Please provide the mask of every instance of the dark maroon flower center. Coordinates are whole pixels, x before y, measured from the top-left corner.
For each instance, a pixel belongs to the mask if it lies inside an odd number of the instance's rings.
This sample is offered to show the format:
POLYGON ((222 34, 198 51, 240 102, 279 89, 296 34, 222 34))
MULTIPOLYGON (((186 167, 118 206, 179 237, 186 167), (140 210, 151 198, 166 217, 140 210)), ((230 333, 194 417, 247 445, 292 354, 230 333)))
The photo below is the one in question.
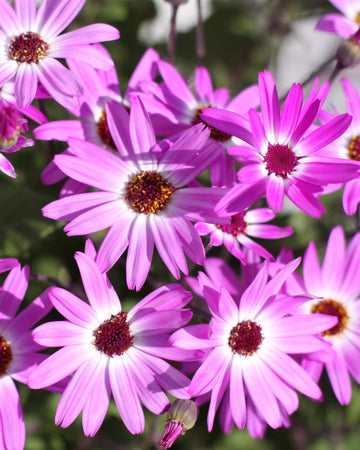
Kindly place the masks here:
POLYGON ((133 344, 133 336, 130 335, 129 325, 127 321, 127 312, 122 312, 103 322, 93 333, 95 338, 94 343, 98 350, 104 353, 110 357, 117 355, 121 355, 129 349, 133 344))
POLYGON ((347 322, 349 318, 346 309, 343 304, 335 300, 329 299, 325 299, 315 304, 311 309, 311 313, 317 313, 330 315, 334 316, 338 318, 338 323, 331 328, 321 333, 326 336, 330 336, 338 334, 344 331, 347 322))
POLYGON ((44 41, 39 34, 29 31, 21 34, 12 39, 9 46, 9 54, 10 58, 20 63, 37 63, 46 56, 49 49, 49 44, 44 41))
POLYGON ((257 323, 249 320, 237 324, 231 331, 228 343, 231 348, 232 352, 244 356, 250 356, 254 354, 259 348, 263 340, 263 337, 261 333, 262 329, 257 323))
POLYGON ((113 140, 108 126, 106 114, 105 110, 102 110, 102 115, 100 119, 97 123, 97 133, 100 137, 104 144, 114 149, 116 149, 116 147, 113 140))
POLYGON ((298 161, 296 157, 294 152, 286 145, 277 144, 273 145, 269 143, 268 146, 268 150, 265 156, 266 169, 268 170, 269 175, 273 173, 284 178, 286 178, 288 174, 292 173, 294 169, 298 164, 298 161))
POLYGON ((176 189, 171 183, 167 181, 156 171, 142 171, 134 176, 132 180, 127 185, 124 199, 127 200, 131 208, 140 213, 150 214, 151 213, 157 213, 165 208, 168 202, 176 190, 176 189))
POLYGON ((360 161, 360 135, 353 137, 350 142, 348 147, 349 153, 348 155, 350 160, 360 161))
POLYGON ((0 375, 3 375, 7 373, 7 369, 9 365, 12 360, 12 352, 9 344, 0 334, 0 375))
POLYGON ((246 233, 245 232, 247 226, 247 222, 243 219, 246 213, 246 211, 242 211, 242 212, 236 214, 231 217, 231 222, 230 224, 222 225, 217 225, 218 229, 219 228, 226 233, 233 235, 235 237, 242 233, 246 233))
POLYGON ((205 106, 200 106, 197 110, 192 121, 192 125, 195 125, 201 123, 207 128, 209 128, 211 132, 209 137, 220 142, 224 142, 230 139, 231 139, 231 135, 228 134, 208 124, 202 120, 200 116, 203 110, 203 109, 211 107, 211 105, 209 104, 205 106))

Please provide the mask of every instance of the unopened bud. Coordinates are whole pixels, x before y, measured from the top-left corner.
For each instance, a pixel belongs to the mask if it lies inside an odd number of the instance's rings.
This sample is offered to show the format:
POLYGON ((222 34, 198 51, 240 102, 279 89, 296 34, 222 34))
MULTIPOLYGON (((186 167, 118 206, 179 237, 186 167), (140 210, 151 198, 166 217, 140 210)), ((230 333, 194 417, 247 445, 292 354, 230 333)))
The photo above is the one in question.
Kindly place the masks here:
POLYGON ((342 43, 338 48, 335 56, 340 69, 347 68, 356 65, 360 62, 360 29, 355 34, 344 41, 342 43))
POLYGON ((167 414, 166 427, 163 435, 160 441, 160 449, 169 449, 179 435, 183 434, 194 426, 197 420, 199 412, 198 406, 191 400, 180 400, 178 399, 172 404, 167 414))

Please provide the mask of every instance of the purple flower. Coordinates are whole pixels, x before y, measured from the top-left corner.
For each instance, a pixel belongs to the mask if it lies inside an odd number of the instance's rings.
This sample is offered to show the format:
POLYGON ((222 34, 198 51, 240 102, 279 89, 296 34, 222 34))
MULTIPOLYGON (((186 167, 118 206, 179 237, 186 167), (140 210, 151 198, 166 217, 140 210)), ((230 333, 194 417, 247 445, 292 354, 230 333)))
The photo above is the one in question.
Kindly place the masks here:
POLYGON ((89 44, 104 41, 119 39, 119 33, 115 28, 105 24, 93 24, 58 36, 73 20, 87 0, 43 0, 37 10, 36 0, 15 0, 14 10, 6 0, 0 0, 1 13, 0 18, 0 86, 15 78, 15 97, 19 107, 27 107, 35 97, 38 81, 56 101, 63 105, 74 104, 73 97, 78 97, 81 93, 81 86, 75 76, 59 62, 56 58, 74 58, 92 66, 105 70, 113 65, 112 60, 89 44))
MULTIPOLYGON (((27 130, 27 120, 23 118, 16 106, 5 101, 0 98, 0 152, 10 153, 18 151, 25 147, 32 146, 34 145, 33 140, 26 138, 20 134, 27 130)), ((13 178, 17 178, 17 175, 14 168, 8 159, 1 153, 0 154, 0 171, 13 178)))
POLYGON ((311 242, 306 251, 303 262, 303 285, 291 290, 294 292, 305 292, 322 299, 320 300, 313 300, 305 304, 302 309, 313 317, 318 313, 333 315, 338 319, 338 323, 322 332, 322 338, 332 345, 333 358, 327 362, 316 361, 315 358, 305 360, 303 365, 315 380, 319 379, 325 365, 334 393, 341 404, 349 404, 351 397, 351 388, 350 375, 360 384, 360 341, 359 337, 360 311, 360 233, 355 234, 346 248, 344 233, 341 227, 337 226, 332 231, 329 238, 322 266, 319 265, 315 244, 311 242))
POLYGON ((249 121, 244 117, 229 111, 221 111, 217 109, 204 110, 202 118, 211 125, 243 140, 247 145, 232 148, 229 153, 245 165, 238 173, 239 182, 221 199, 215 210, 221 215, 234 215, 246 209, 265 194, 270 208, 278 212, 282 207, 285 194, 295 205, 308 214, 318 217, 326 211, 315 195, 321 191, 321 186, 331 183, 345 182, 357 176, 358 165, 341 159, 325 157, 319 151, 343 134, 351 122, 351 117, 347 114, 337 116, 328 123, 310 132, 309 130, 317 116, 329 87, 327 82, 318 91, 316 81, 304 106, 302 86, 295 83, 288 93, 281 112, 276 86, 271 74, 266 71, 259 74, 259 83, 261 110, 261 116, 253 109, 249 109, 249 121))
MULTIPOLYGON (((342 79, 341 83, 345 94, 347 110, 353 119, 350 126, 342 136, 328 146, 324 151, 326 151, 326 156, 333 156, 347 160, 356 161, 360 168, 360 96, 355 87, 348 79, 342 79)), ((354 215, 360 202, 360 176, 349 181, 344 185, 343 200, 344 211, 349 215, 354 215)), ((333 114, 326 111, 322 111, 319 117, 322 123, 326 123, 333 118, 333 114)), ((328 185, 331 190, 342 187, 342 184, 335 186, 328 185)))
POLYGON ((261 245, 253 241, 250 237, 257 237, 263 239, 277 239, 286 237, 292 234, 294 230, 290 227, 281 228, 274 225, 262 224, 275 218, 275 214, 268 208, 258 208, 256 209, 242 211, 232 216, 231 217, 231 224, 217 225, 199 222, 194 226, 201 236, 210 234, 210 239, 209 246, 219 246, 224 245, 231 254, 240 260, 242 264, 246 264, 246 259, 242 247, 247 247, 264 258, 273 260, 273 256, 261 245))
POLYGON ((293 359, 292 355, 325 350, 324 341, 314 335, 338 323, 336 318, 323 315, 291 314, 296 306, 307 301, 310 297, 303 295, 290 297, 283 294, 278 295, 279 290, 285 281, 298 265, 301 260, 297 259, 288 264, 268 282, 268 263, 264 263, 254 280, 243 293, 238 304, 224 288, 220 291, 208 289, 205 296, 212 317, 209 325, 195 325, 181 329, 171 336, 171 342, 183 349, 211 349, 210 353, 195 374, 189 388, 189 394, 194 397, 211 392, 207 423, 209 432, 212 428, 215 414, 228 387, 229 389, 227 420, 232 419, 239 428, 243 428, 252 415, 246 416, 252 402, 255 413, 261 417, 262 421, 275 428, 284 424, 284 417, 296 410, 298 406, 297 390, 315 400, 321 399, 321 392, 319 388, 301 366, 293 359))
MULTIPOLYGON (((29 376, 39 363, 44 360, 45 356, 37 352, 43 348, 34 342, 30 328, 50 311, 52 306, 45 291, 27 307, 17 314, 27 289, 29 278, 29 266, 22 268, 18 263, 8 274, 0 290, 0 346, 1 350, 0 367, 0 395, 1 399, 0 410, 0 447, 5 449, 23 449, 25 441, 25 424, 19 395, 14 381, 27 384, 29 376)), ((0 267, 2 271, 13 266, 13 259, 0 260, 0 267)))
POLYGON ((17 259, 13 258, 0 258, 0 273, 7 271, 15 267, 19 264, 17 259))
POLYGON ((200 124, 186 132, 164 150, 156 142, 150 120, 139 99, 134 99, 129 116, 122 106, 116 103, 109 105, 106 111, 111 135, 120 154, 115 154, 92 144, 75 139, 69 140, 71 154, 55 156, 54 161, 65 174, 78 181, 94 187, 100 191, 78 194, 63 198, 48 205, 43 209, 44 215, 53 219, 71 220, 64 230, 70 235, 83 235, 109 228, 97 254, 97 262, 102 271, 108 271, 128 247, 126 274, 129 288, 141 289, 149 271, 155 245, 162 259, 175 278, 180 278, 180 271, 187 273, 185 254, 196 263, 202 264, 205 255, 201 239, 189 220, 203 220, 224 223, 224 219, 214 217, 213 208, 223 193, 221 188, 183 187, 206 169, 222 149, 214 140, 205 147, 209 134, 200 124))
POLYGON ((343 14, 335 13, 330 13, 326 14, 320 18, 315 28, 320 31, 324 31, 336 34, 345 39, 347 39, 359 30, 360 22, 360 0, 328 0, 343 14))
POLYGON ((179 398, 189 398, 186 389, 189 379, 162 359, 185 360, 193 355, 186 350, 177 349, 170 346, 168 333, 186 324, 192 316, 191 310, 181 309, 190 301, 191 295, 179 285, 175 284, 164 286, 152 292, 128 311, 122 310, 120 301, 106 276, 100 271, 93 259, 94 249, 88 246, 86 254, 78 252, 75 256, 89 303, 81 300, 70 292, 56 287, 50 288, 49 296, 56 309, 65 317, 66 321, 50 322, 37 327, 33 332, 35 341, 45 346, 62 348, 47 358, 31 375, 29 385, 33 388, 45 387, 73 374, 60 400, 56 413, 55 422, 63 427, 69 426, 82 411, 83 428, 86 435, 92 436, 97 432, 105 417, 112 393, 121 417, 125 425, 131 433, 141 433, 144 428, 144 414, 140 404, 142 403, 155 414, 162 414, 169 406, 169 401, 162 389, 179 398))
MULTIPOLYGON (((157 73, 157 65, 158 55, 156 51, 150 48, 145 53, 139 62, 132 75, 123 96, 121 95, 118 77, 115 67, 107 71, 99 70, 72 59, 67 62, 71 70, 76 75, 85 89, 79 100, 79 105, 75 108, 71 108, 70 112, 82 120, 67 120, 55 121, 42 125, 34 130, 34 137, 37 139, 66 141, 71 137, 79 138, 111 150, 117 150, 111 136, 107 122, 105 107, 107 102, 116 101, 123 104, 126 109, 130 109, 130 94, 137 90, 139 82, 146 79, 154 79, 157 73)), ((44 184, 53 184, 66 177, 52 160, 42 174, 41 179, 44 184)), ((60 197, 77 193, 84 192, 88 186, 70 179, 66 182, 61 191, 60 197)), ((106 50, 99 44, 95 44, 98 49, 106 54, 106 50)))
MULTIPOLYGON (((205 67, 197 67, 195 71, 194 84, 196 95, 192 93, 187 82, 170 63, 161 60, 158 65, 163 81, 160 85, 153 82, 144 82, 139 85, 143 92, 140 96, 152 118, 156 134, 165 136, 185 130, 195 124, 202 123, 207 126, 202 120, 200 115, 202 110, 208 107, 221 108, 240 113, 244 113, 251 107, 257 107, 259 103, 258 86, 251 86, 238 94, 234 99, 230 100, 229 90, 222 88, 214 89, 209 72, 205 67)), ((220 142, 227 142, 232 136, 209 126, 211 132, 210 137, 220 142)))

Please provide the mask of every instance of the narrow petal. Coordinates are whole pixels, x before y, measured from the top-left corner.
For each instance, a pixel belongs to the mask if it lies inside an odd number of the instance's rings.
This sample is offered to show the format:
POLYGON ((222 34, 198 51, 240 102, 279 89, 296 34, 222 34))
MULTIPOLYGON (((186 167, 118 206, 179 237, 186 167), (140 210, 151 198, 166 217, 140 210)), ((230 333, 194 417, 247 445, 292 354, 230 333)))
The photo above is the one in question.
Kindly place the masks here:
POLYGON ((16 73, 15 80, 14 93, 19 107, 22 108, 29 106, 35 97, 38 81, 38 77, 37 72, 33 64, 21 64, 18 69, 16 73))
POLYGON ((213 102, 213 88, 211 79, 208 70, 204 67, 197 67, 195 71, 195 89, 198 95, 200 100, 208 103, 211 105, 213 102))
POLYGON ((108 231, 100 246, 96 259, 96 263, 97 263, 102 272, 107 272, 116 263, 128 246, 129 242, 129 231, 133 221, 126 217, 122 217, 120 216, 118 220, 108 231))
POLYGON ((337 349, 336 353, 336 357, 333 362, 324 364, 326 368, 328 374, 331 385, 336 396, 341 405, 345 405, 349 403, 351 399, 351 395, 352 391, 350 377, 346 366, 346 362, 343 354, 341 350, 337 349))
MULTIPOLYGON (((40 389, 51 385, 63 379, 75 371, 89 359, 89 344, 81 346, 82 345, 64 347, 51 355, 36 368, 29 377, 28 384, 33 389, 40 389)), ((36 329, 34 332, 34 336, 36 339, 36 329)))
POLYGON ((139 98, 135 97, 132 103, 131 108, 130 114, 129 129, 131 140, 135 154, 141 155, 148 152, 156 143, 154 131, 148 114, 139 98))
POLYGON ((285 187, 284 189, 284 182, 283 178, 276 175, 273 173, 267 178, 266 187, 266 194, 267 202, 270 208, 277 212, 282 209, 285 187))
POLYGON ((154 239, 152 234, 148 215, 140 213, 132 225, 129 237, 129 245, 126 263, 126 278, 129 289, 133 289, 140 290, 146 279, 150 269, 153 254, 154 244, 154 239))
POLYGON ((230 381, 230 406, 233 419, 238 428, 243 429, 245 425, 246 421, 246 412, 245 393, 241 360, 241 357, 236 355, 232 358, 230 381))
POLYGON ((143 433, 145 420, 130 368, 129 365, 132 363, 124 353, 120 358, 114 358, 109 361, 109 374, 111 387, 115 402, 121 417, 125 425, 131 433, 138 434, 143 433))
MULTIPOLYGON (((77 251, 74 257, 78 265, 81 277, 86 294, 90 304, 98 313, 100 318, 102 316, 109 318, 111 315, 113 308, 108 286, 99 268, 94 261, 94 260, 85 254, 77 251)), ((120 309, 120 301, 119 303, 119 311, 120 309)))
POLYGON ((13 448, 16 449, 23 449, 25 442, 25 426, 21 404, 18 392, 12 379, 8 376, 3 376, 0 385, 0 396, 3 400, 0 410, 0 419, 1 425, 4 431, 2 433, 5 444, 5 448, 9 449, 13 448))

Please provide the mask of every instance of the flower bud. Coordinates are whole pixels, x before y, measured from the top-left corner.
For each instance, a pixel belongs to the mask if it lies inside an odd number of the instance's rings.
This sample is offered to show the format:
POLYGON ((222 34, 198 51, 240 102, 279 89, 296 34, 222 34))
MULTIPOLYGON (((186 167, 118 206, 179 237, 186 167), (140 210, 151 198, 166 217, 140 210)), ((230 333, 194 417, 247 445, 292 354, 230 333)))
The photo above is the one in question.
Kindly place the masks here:
POLYGON ((338 48, 336 52, 336 58, 339 68, 341 69, 349 67, 356 65, 360 62, 360 28, 355 34, 344 41, 342 43, 338 48))
POLYGON ((191 400, 180 400, 178 399, 172 404, 167 414, 166 427, 160 442, 160 449, 169 449, 180 434, 185 434, 186 431, 194 426, 197 420, 199 412, 198 406, 191 400))

